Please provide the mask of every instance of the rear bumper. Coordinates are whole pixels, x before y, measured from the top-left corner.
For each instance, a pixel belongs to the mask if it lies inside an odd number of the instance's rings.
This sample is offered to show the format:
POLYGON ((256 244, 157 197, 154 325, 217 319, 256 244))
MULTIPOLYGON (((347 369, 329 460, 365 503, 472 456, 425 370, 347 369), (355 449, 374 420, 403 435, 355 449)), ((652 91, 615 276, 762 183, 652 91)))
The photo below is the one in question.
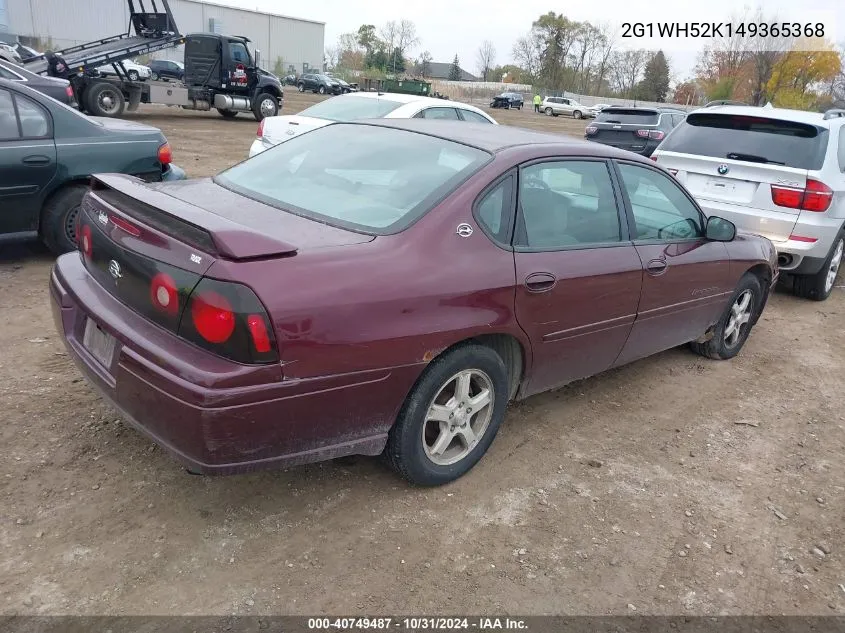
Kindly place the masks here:
POLYGON ((86 378, 127 421, 193 471, 208 474, 228 474, 325 460, 352 454, 380 454, 402 401, 421 369, 413 366, 304 379, 282 379, 279 366, 248 367, 219 358, 186 342, 146 320, 116 300, 89 275, 76 251, 59 257, 50 276, 51 304, 55 325, 69 353, 86 378), (117 340, 111 362, 102 365, 84 346, 83 337, 86 320, 90 318, 117 340))
POLYGON ((731 221, 741 230, 761 235, 771 240, 782 260, 780 266, 781 272, 793 274, 812 274, 818 271, 829 253, 835 239, 843 225, 843 220, 829 217, 825 214, 804 211, 796 215, 697 198, 698 203, 707 216, 715 215, 731 221), (771 227, 777 234, 767 232, 764 227, 771 227), (804 239, 783 239, 784 235, 790 238, 797 237, 804 239))

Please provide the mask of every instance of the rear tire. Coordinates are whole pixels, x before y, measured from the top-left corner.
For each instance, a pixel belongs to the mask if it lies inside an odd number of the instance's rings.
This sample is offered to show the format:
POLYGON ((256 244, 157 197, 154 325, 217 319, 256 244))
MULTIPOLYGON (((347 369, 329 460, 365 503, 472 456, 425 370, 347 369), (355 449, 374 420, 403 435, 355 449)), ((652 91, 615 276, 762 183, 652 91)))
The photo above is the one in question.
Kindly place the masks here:
POLYGON ((86 106, 88 111, 94 116, 109 117, 118 117, 122 115, 126 105, 124 97, 120 89, 109 83, 102 82, 96 84, 89 89, 86 97, 87 101, 86 106))
POLYGON ((304 93, 305 89, 304 84, 301 83, 297 85, 297 88, 300 93, 304 93))
POLYGON ((77 249, 75 230, 75 222, 80 209, 82 199, 88 189, 87 185, 75 184, 64 187, 52 195, 45 203, 42 210, 40 222, 40 234, 47 247, 57 256, 77 249))
POLYGON ((722 316, 716 325, 711 339, 705 343, 691 342, 690 346, 693 351, 700 355, 716 360, 727 360, 737 355, 744 345, 758 317, 763 297, 763 290, 759 277, 747 272, 740 280, 722 316))
POLYGON ((547 107, 546 109, 545 107, 545 114, 548 116, 553 116, 553 111, 551 107, 547 107))
POLYGON ((326 93, 326 89, 324 86, 320 86, 318 89, 319 94, 321 94, 322 95, 326 93))
POLYGON ((217 110, 222 117, 229 119, 233 119, 238 115, 238 111, 229 110, 225 109, 217 108, 217 110))
POLYGON ((412 484, 423 486, 441 485, 459 478, 475 466, 491 445, 505 414, 508 398, 508 374, 502 358, 490 348, 475 344, 466 344, 447 352, 429 364, 405 401, 395 424, 390 431, 383 456, 394 469, 412 484), (470 398, 480 399, 487 392, 486 404, 479 404, 473 413, 470 398), (461 391, 458 376, 465 376, 466 389, 461 391), (442 421, 432 419, 431 415, 443 415, 442 421), (461 407, 454 397, 459 396, 461 407))
POLYGON ((843 249, 845 249, 845 233, 840 232, 835 240, 827 257, 820 271, 813 275, 798 275, 794 276, 793 289, 794 294, 800 297, 817 301, 825 301, 830 295, 835 285, 837 274, 843 259, 843 249))

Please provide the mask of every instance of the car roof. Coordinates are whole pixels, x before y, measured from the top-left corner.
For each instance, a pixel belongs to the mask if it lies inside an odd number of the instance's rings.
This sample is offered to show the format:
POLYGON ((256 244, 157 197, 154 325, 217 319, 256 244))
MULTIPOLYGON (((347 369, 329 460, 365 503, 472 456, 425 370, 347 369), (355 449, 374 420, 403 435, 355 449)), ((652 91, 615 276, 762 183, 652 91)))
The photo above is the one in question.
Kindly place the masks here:
POLYGON ((810 124, 822 127, 830 127, 838 118, 825 119, 823 113, 783 108, 770 108, 755 106, 720 105, 696 110, 695 113, 705 112, 732 115, 752 116, 810 124))
POLYGON ((34 73, 19 65, 0 58, 0 66, 2 66, 8 70, 17 74, 29 80, 33 80, 42 79, 43 77, 34 73))
POLYGON ((589 147, 593 155, 637 160, 637 156, 627 151, 573 137, 502 125, 492 126, 488 124, 429 119, 371 119, 336 123, 332 125, 371 125, 398 129, 421 133, 470 146, 493 153, 516 147, 525 147, 535 145, 554 145, 555 150, 565 154, 570 150, 577 154, 584 154, 584 148, 589 147))
POLYGON ((475 110, 475 107, 461 102, 421 96, 398 93, 382 92, 355 92, 332 97, 336 99, 363 98, 380 99, 387 101, 393 101, 404 105, 413 103, 420 104, 439 105, 445 107, 468 107, 475 110))

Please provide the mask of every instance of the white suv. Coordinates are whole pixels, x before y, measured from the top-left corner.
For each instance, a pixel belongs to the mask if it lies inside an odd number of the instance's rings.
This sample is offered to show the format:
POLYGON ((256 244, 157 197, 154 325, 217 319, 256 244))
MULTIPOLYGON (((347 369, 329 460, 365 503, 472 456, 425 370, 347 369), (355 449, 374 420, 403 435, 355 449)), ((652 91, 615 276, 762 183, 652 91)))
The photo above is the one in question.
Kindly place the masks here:
POLYGON ((563 97, 546 97, 542 103, 541 109, 548 116, 558 116, 562 114, 578 119, 583 118, 588 115, 589 108, 572 99, 563 97))
POLYGON ((694 196, 704 212, 731 220, 740 230, 761 235, 771 240, 778 250, 780 271, 794 277, 794 291, 800 296, 821 301, 831 294, 842 259, 845 240, 845 110, 830 110, 825 114, 767 107, 737 106, 718 106, 694 111, 665 138, 651 157, 668 169, 694 196))

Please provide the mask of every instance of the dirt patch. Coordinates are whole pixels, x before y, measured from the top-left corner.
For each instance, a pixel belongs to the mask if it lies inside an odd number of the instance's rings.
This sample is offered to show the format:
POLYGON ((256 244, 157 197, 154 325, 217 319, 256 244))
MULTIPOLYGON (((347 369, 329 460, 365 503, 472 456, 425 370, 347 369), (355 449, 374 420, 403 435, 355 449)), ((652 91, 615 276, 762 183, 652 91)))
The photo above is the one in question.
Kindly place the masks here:
MULTIPOLYGON (((738 359, 720 364, 677 349, 513 406, 489 454, 466 478, 435 491, 410 488, 370 458, 357 458, 281 471, 225 478, 192 477, 121 421, 91 390, 66 355, 52 325, 47 286, 51 258, 38 247, 3 248, 0 257, 0 410, 0 612, 7 614, 451 613, 588 614, 644 614, 845 614, 845 483, 843 394, 845 294, 840 287, 825 304, 777 293, 738 359)), ((174 148, 174 159, 194 177, 209 175, 244 158, 258 125, 244 114, 230 122, 215 115, 147 107, 134 117, 162 127, 174 148)), ((502 122, 582 135, 584 122, 541 116, 527 110, 492 113, 502 122)), ((292 93, 284 111, 294 113, 317 98, 292 93)))

